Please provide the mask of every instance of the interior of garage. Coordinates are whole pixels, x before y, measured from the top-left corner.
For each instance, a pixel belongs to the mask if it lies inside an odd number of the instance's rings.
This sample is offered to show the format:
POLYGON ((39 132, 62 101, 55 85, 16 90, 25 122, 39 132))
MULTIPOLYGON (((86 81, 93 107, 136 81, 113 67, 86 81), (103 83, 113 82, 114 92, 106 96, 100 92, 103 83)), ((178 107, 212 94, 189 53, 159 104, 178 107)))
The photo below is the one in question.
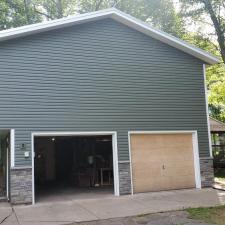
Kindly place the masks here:
POLYGON ((34 142, 35 159, 34 162, 35 190, 35 195, 36 201, 49 201, 70 199, 90 198, 94 198, 105 195, 111 195, 114 193, 113 186, 113 161, 112 140, 112 136, 105 135, 103 136, 63 136, 35 137, 34 142))

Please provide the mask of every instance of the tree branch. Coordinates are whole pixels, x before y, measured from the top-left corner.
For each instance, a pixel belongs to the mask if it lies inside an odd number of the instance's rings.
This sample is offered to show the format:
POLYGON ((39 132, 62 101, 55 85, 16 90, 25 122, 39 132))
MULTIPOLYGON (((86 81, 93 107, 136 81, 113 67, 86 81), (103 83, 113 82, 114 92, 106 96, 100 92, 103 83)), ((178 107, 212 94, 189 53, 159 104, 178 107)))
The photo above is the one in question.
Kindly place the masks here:
POLYGON ((202 0, 205 6, 205 8, 208 12, 213 23, 217 34, 217 37, 220 48, 221 55, 224 63, 225 63, 225 38, 222 26, 221 25, 213 9, 212 4, 209 0, 202 0))
POLYGON ((40 12, 39 9, 38 11, 34 5, 34 11, 39 14, 46 17, 47 18, 52 20, 55 18, 53 18, 49 15, 43 12, 40 12))

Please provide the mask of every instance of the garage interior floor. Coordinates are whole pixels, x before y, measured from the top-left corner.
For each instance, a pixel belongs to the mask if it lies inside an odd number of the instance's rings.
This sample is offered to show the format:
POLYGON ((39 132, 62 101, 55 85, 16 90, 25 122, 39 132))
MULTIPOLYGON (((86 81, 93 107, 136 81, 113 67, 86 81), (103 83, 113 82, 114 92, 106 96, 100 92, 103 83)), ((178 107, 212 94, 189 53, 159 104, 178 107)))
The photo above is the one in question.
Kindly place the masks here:
POLYGON ((83 199, 94 199, 98 198, 111 197, 114 195, 113 180, 113 165, 112 142, 112 136, 108 136, 79 136, 35 137, 34 145, 35 153, 35 198, 36 202, 49 202, 70 200, 83 199))
POLYGON ((106 198, 114 196, 113 195, 113 189, 112 187, 94 188, 75 188, 67 186, 68 187, 59 187, 47 189, 39 190, 37 194, 36 193, 36 197, 35 201, 39 203, 50 202, 59 202, 75 200, 90 199, 106 198))

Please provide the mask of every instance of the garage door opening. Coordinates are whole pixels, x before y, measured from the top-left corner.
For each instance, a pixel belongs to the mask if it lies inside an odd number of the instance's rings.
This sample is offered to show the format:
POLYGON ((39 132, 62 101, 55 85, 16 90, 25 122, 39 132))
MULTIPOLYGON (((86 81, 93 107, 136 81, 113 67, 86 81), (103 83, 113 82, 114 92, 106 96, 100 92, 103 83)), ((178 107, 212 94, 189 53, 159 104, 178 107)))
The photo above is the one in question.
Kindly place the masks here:
POLYGON ((112 195, 114 193, 114 189, 113 144, 113 135, 107 135, 95 136, 38 136, 34 137, 34 148, 35 156, 34 161, 35 197, 36 201, 54 201, 90 198, 94 198, 112 195))

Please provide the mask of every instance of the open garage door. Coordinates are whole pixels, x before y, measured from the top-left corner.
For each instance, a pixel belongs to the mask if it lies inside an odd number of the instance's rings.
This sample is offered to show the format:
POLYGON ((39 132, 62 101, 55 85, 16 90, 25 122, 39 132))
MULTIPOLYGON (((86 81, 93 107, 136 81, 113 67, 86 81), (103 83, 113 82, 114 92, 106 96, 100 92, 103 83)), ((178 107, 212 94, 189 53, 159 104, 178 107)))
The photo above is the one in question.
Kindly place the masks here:
POLYGON ((114 193, 118 194, 114 188, 118 184, 113 182, 118 178, 115 178, 114 171, 117 171, 117 155, 115 145, 115 133, 103 134, 83 134, 70 133, 72 134, 56 133, 51 135, 51 133, 39 133, 34 135, 34 151, 35 153, 34 164, 35 192, 37 201, 58 201, 68 199, 77 199, 92 198, 110 196, 114 193))
POLYGON ((196 187, 195 178, 195 172, 193 144, 191 133, 185 134, 130 134, 130 141, 132 166, 133 193, 156 191, 190 188, 196 187))

